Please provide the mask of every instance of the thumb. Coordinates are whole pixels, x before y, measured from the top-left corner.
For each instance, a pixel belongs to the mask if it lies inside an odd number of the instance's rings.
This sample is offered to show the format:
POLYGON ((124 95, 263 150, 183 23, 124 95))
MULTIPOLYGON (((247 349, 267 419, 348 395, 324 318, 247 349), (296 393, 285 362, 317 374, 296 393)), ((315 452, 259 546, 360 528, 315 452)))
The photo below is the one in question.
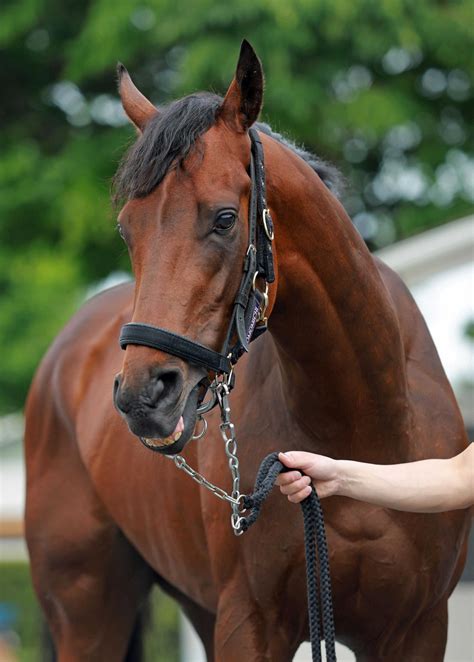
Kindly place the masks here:
POLYGON ((316 456, 312 453, 301 451, 288 451, 284 453, 279 453, 279 459, 281 463, 285 466, 289 468, 298 468, 303 470, 308 469, 313 465, 315 457, 316 456))
POLYGON ((288 468, 292 468, 301 465, 301 458, 297 458, 300 453, 296 452, 288 451, 284 453, 280 452, 278 457, 281 463, 288 468))

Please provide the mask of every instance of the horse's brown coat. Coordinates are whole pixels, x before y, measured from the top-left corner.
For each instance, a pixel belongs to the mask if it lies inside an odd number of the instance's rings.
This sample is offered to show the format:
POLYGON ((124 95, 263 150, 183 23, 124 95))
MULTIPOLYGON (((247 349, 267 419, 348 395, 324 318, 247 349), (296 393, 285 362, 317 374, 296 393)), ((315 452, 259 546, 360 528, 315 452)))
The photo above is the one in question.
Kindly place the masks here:
MULTIPOLYGON (((127 204, 121 215, 137 283, 114 288, 89 301, 56 340, 35 377, 27 405, 26 455, 28 488, 26 527, 34 583, 54 636, 60 662, 119 660, 124 657, 138 608, 154 580, 160 582, 183 604, 203 639, 209 658, 222 662, 289 661, 308 634, 302 525, 299 510, 276 493, 271 496, 254 528, 238 539, 231 534, 229 506, 198 486, 163 457, 146 450, 130 432, 112 404, 112 383, 118 371, 129 388, 141 391, 154 365, 175 365, 182 371, 187 386, 196 375, 183 361, 148 348, 129 346, 123 355, 116 342, 121 325, 131 320, 164 326, 218 349, 226 331, 232 299, 239 282, 247 229, 249 138, 222 118, 203 137, 204 150, 187 158, 185 172, 172 170, 153 194, 127 204), (232 238, 206 236, 201 210, 231 202, 239 207, 240 220, 232 238)), ((233 416, 237 429, 243 492, 250 492, 260 460, 272 450, 309 450, 337 457, 384 463, 453 456, 467 445, 461 416, 422 317, 400 278, 371 256, 339 203, 305 163, 278 142, 263 135, 269 203, 276 228, 275 258, 279 276, 271 289, 270 332, 257 341, 237 366, 237 386, 232 396, 233 416)), ((463 568, 468 512, 423 515, 392 511, 334 496, 323 503, 331 561, 337 638, 355 650, 358 660, 443 660, 447 623, 446 602, 463 568)), ((189 462, 216 484, 230 485, 216 411, 209 414, 209 433, 203 441, 190 443, 184 453, 189 462)))

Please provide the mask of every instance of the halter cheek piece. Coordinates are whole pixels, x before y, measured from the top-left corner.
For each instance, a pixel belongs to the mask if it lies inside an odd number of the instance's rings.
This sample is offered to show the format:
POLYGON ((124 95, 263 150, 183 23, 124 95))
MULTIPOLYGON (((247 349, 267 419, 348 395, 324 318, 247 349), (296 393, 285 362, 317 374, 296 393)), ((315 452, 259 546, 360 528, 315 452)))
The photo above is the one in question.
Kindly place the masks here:
POLYGON ((195 341, 168 330, 143 323, 128 323, 122 327, 119 340, 121 348, 125 349, 129 344, 146 346, 158 349, 219 374, 231 375, 233 367, 242 354, 249 350, 249 343, 261 335, 267 328, 267 319, 265 313, 268 302, 268 284, 275 280, 273 261, 272 246, 274 232, 272 220, 266 204, 265 176, 263 147, 257 131, 251 127, 249 133, 251 144, 251 191, 249 213, 249 242, 244 261, 242 279, 235 299, 231 318, 222 351, 218 352, 195 341), (266 284, 263 292, 256 287, 257 278, 262 278, 266 284))

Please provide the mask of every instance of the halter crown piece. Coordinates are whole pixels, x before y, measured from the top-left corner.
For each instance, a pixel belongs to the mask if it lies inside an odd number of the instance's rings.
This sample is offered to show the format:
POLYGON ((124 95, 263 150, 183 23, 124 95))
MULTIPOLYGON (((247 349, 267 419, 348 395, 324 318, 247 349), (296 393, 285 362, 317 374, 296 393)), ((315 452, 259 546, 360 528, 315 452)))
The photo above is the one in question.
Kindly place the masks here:
POLYGON ((244 261, 242 279, 234 301, 233 311, 222 350, 218 352, 195 341, 166 329, 143 323, 128 323, 122 327, 119 340, 121 348, 125 349, 129 344, 142 345, 161 350, 219 374, 230 376, 234 365, 244 352, 248 352, 250 343, 267 330, 267 319, 265 315, 268 302, 268 284, 275 280, 273 260, 272 243, 274 234, 272 220, 266 202, 266 193, 263 146, 256 130, 251 128, 249 132, 251 143, 251 191, 249 213, 249 241, 244 261), (258 278, 264 279, 265 288, 263 292, 255 285, 258 278))

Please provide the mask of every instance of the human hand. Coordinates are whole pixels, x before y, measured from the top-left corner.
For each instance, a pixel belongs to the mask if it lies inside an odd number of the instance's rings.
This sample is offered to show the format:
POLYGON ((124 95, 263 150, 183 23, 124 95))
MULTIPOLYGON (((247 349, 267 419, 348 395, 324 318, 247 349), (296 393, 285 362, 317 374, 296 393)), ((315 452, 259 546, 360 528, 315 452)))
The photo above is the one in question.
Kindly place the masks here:
POLYGON ((281 493, 287 496, 289 501, 293 503, 298 503, 308 497, 311 492, 311 483, 313 483, 320 498, 324 498, 336 494, 340 484, 337 468, 337 460, 321 455, 300 451, 290 451, 286 453, 279 453, 279 460, 287 467, 295 470, 280 474, 275 483, 280 487, 281 493))

